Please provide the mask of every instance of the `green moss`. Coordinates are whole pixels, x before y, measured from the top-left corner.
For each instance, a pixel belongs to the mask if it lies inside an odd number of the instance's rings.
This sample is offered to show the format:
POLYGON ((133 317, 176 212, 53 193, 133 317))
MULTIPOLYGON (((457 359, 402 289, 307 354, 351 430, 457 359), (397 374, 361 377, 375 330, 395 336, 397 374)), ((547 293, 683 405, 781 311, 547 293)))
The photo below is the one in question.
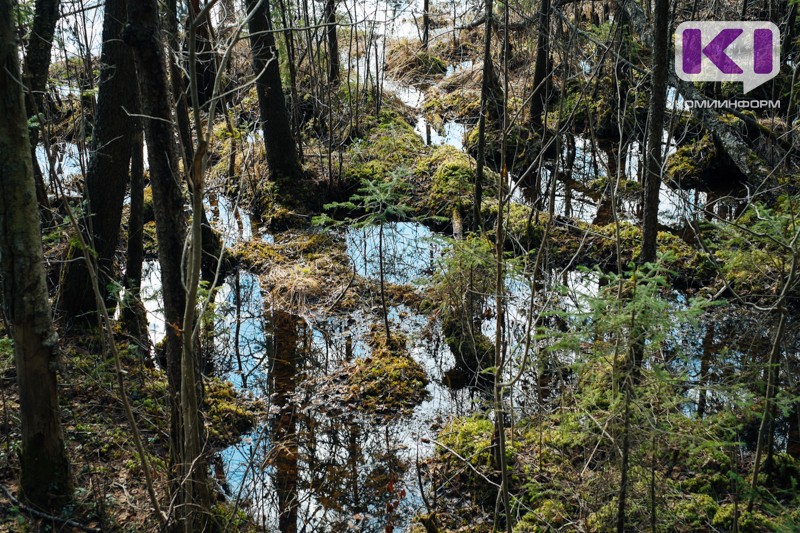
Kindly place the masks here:
POLYGON ((426 117, 434 124, 440 124, 447 120, 453 120, 466 123, 477 123, 480 112, 480 92, 473 89, 459 87, 450 92, 444 92, 438 89, 432 89, 427 92, 423 106, 426 117))
POLYGON ((8 337, 0 338, 0 364, 4 363, 2 362, 12 361, 14 357, 14 340, 8 337))
POLYGON ((224 528, 230 530, 245 533, 255 532, 259 530, 244 510, 240 508, 235 508, 232 502, 225 501, 214 504, 211 511, 213 519, 220 529, 224 528))
POLYGON ((156 225, 154 221, 151 221, 144 224, 143 229, 143 239, 144 251, 147 256, 153 257, 157 256, 158 248, 156 230, 156 225))
POLYGON ((252 428, 256 422, 257 404, 247 401, 239 395, 230 382, 215 378, 205 381, 205 390, 204 405, 206 413, 206 427, 213 442, 219 447, 236 441, 238 437, 252 428))
MULTIPOLYGON (((568 120, 576 132, 582 133, 593 129, 598 138, 605 138, 614 137, 619 135, 617 111, 620 107, 617 101, 619 97, 616 88, 616 84, 610 76, 604 76, 598 80, 595 90, 593 84, 586 90, 586 83, 582 80, 575 80, 568 83, 565 99, 556 105, 559 126, 563 126, 568 120)), ((625 119, 633 119, 633 105, 629 111, 625 119)))
POLYGON ((406 120, 393 111, 383 111, 377 119, 377 123, 369 129, 364 138, 356 140, 348 149, 343 167, 343 176, 346 181, 354 186, 366 181, 387 179, 398 167, 411 167, 417 156, 425 148, 421 139, 406 120))
MULTIPOLYGON (((492 464, 492 437, 494 426, 491 420, 478 414, 465 417, 459 417, 454 419, 439 432, 438 440, 445 446, 453 450, 475 467, 481 467, 490 468, 492 464)), ((439 454, 456 465, 460 460, 447 451, 447 449, 441 448, 439 454)))
MULTIPOLYGON (((424 208, 435 215, 449 216, 453 208, 468 209, 473 203, 474 184, 476 172, 476 162, 472 157, 449 145, 442 145, 433 150, 430 154, 425 154, 417 159, 414 169, 416 175, 422 181, 423 187, 427 186, 422 203, 424 208)), ((484 173, 484 189, 487 195, 493 194, 497 177, 496 173, 488 170, 484 173)))
POLYGON ((528 513, 514 526, 514 533, 544 533, 564 526, 569 517, 567 511, 563 502, 556 500, 548 499, 541 502, 534 511, 528 513))
POLYGON ((387 342, 385 332, 375 326, 368 341, 373 351, 371 356, 358 360, 347 368, 347 383, 348 391, 347 398, 358 408, 367 412, 392 417, 400 416, 408 413, 430 396, 426 389, 429 380, 423 367, 407 354, 405 337, 397 332, 392 335, 391 342, 387 342))
MULTIPOLYGON (((505 141, 505 158, 508 168, 514 167, 523 168, 533 162, 533 158, 539 156, 542 147, 540 134, 532 130, 524 123, 516 121, 507 130, 507 135, 505 141)), ((502 132, 500 128, 493 127, 487 123, 485 134, 485 152, 487 161, 498 169, 501 164, 503 148, 502 132)), ((476 126, 467 133, 464 145, 466 150, 475 157, 478 153, 479 133, 479 128, 476 126)), ((551 157, 555 155, 555 143, 552 143, 544 156, 551 157)))
POLYGON ((712 520, 712 525, 716 527, 720 527, 726 530, 732 530, 735 517, 738 513, 738 521, 739 531, 746 532, 765 531, 775 530, 775 523, 765 515, 757 511, 750 513, 746 512, 746 505, 739 504, 737 513, 736 506, 732 503, 726 503, 721 505, 712 520))
POLYGON ((696 187, 702 184, 719 165, 719 157, 718 152, 710 133, 706 133, 695 142, 682 146, 667 159, 665 170, 667 178, 672 182, 683 187, 696 187))
POLYGON ((152 187, 148 186, 143 189, 143 219, 145 224, 155 221, 153 199, 153 194, 152 187))
POLYGON ((720 508, 716 501, 711 496, 704 494, 688 494, 672 506, 672 510, 676 520, 676 528, 684 530, 688 527, 692 530, 697 531, 708 527, 716 517, 720 508))

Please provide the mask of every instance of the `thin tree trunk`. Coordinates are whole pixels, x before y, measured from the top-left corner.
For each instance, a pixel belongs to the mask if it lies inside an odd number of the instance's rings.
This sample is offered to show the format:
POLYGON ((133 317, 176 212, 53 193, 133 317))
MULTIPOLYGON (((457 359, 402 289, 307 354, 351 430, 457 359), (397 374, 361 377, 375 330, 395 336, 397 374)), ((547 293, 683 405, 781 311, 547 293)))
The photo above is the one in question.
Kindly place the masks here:
POLYGON ((142 270, 144 255, 143 237, 144 219, 144 183, 143 132, 141 128, 141 122, 137 120, 135 126, 132 144, 131 156, 130 213, 128 223, 127 249, 124 282, 126 293, 125 301, 122 311, 123 321, 127 330, 138 342, 144 356, 149 354, 149 342, 147 324, 146 311, 140 297, 142 270))
POLYGON ((285 41, 287 49, 287 60, 289 72, 290 90, 292 103, 291 108, 291 117, 293 132, 295 137, 300 164, 302 165, 304 161, 304 155, 301 132, 299 106, 300 100, 297 89, 296 56, 296 49, 294 35, 287 17, 287 9, 284 0, 278 0, 283 25, 286 29, 284 33, 285 41))
POLYGON ((16 41, 14 6, 11 0, 0 0, 0 75, 0 155, 0 229, 0 273, 2 277, 2 298, 6 316, 12 325, 19 389, 20 419, 22 428, 21 471, 20 485, 24 498, 40 508, 55 509, 71 498, 72 481, 60 423, 56 373, 58 338, 53 327, 46 280, 34 181, 27 124, 16 41))
MULTIPOLYGON (((24 61, 24 70, 27 89, 25 102, 28 118, 44 111, 44 96, 51 59, 52 44, 56 25, 59 18, 60 0, 36 0, 31 34, 24 61)), ((42 208, 49 208, 49 204, 44 183, 42 172, 39 168, 35 153, 35 149, 38 142, 39 128, 29 128, 31 157, 36 185, 37 200, 42 208)))
MULTIPOLYGON (((333 86, 339 83, 339 57, 338 40, 336 22, 336 0, 326 0, 325 9, 325 18, 328 25, 326 29, 327 42, 328 46, 328 77, 329 81, 333 86)), ((329 123, 329 128, 333 127, 329 123)))
POLYGON ((666 101, 666 92, 669 43, 669 0, 655 0, 654 17, 652 86, 647 137, 647 168, 645 177, 643 217, 642 249, 640 259, 643 263, 656 261, 657 243, 659 195, 661 183, 662 155, 662 139, 666 101))
POLYGON ((538 16, 538 30, 536 55, 533 79, 534 92, 531 101, 531 114, 530 121, 535 133, 540 131, 543 125, 542 120, 542 115, 546 105, 548 86, 547 82, 549 67, 549 50, 550 0, 541 0, 540 9, 538 16))
POLYGON ((427 51, 429 46, 430 15, 429 11, 430 9, 430 0, 424 0, 423 9, 423 23, 422 46, 423 50, 427 51))
POLYGON ((473 220, 473 229, 479 232, 483 225, 481 212, 482 194, 485 162, 486 142, 486 118, 489 95, 489 86, 492 68, 491 61, 491 34, 492 22, 493 0, 486 0, 485 9, 485 27, 483 76, 481 90, 480 110, 476 170, 474 189, 473 220))
POLYGON ((751 490, 747 508, 747 513, 752 513, 757 494, 758 478, 762 464, 764 449, 768 447, 767 430, 771 425, 775 398, 777 394, 778 386, 777 382, 779 361, 787 317, 787 310, 783 307, 781 302, 779 321, 768 359, 766 392, 765 393, 765 406, 757 437, 757 444, 751 481, 751 490))

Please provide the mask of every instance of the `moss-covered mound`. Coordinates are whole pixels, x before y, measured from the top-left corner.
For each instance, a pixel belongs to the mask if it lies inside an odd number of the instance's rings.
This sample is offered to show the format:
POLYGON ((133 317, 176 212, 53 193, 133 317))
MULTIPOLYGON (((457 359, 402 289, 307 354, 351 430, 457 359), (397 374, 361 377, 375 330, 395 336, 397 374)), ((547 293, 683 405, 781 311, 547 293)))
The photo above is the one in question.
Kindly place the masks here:
POLYGON ((423 109, 428 120, 436 127, 449 120, 472 124, 477 123, 480 112, 480 87, 472 88, 465 86, 457 86, 451 90, 447 90, 439 86, 429 89, 426 93, 423 109))
MULTIPOLYGON (((71 337, 61 345, 64 351, 59 372, 63 382, 69 384, 59 390, 64 438, 71 464, 76 489, 71 502, 60 515, 98 531, 157 531, 158 525, 148 503, 147 490, 140 460, 119 395, 114 362, 96 337, 88 335, 84 337, 71 337)), ((129 401, 144 444, 156 494, 163 506, 169 499, 169 484, 172 474, 169 468, 169 391, 165 371, 146 364, 139 349, 132 343, 118 341, 129 401)), ((238 429, 246 430, 254 418, 254 404, 243 399, 229 383, 216 379, 206 382, 207 427, 210 439, 210 452, 236 439, 238 429)), ((0 484, 16 494, 19 471, 18 447, 21 429, 18 416, 6 416, 0 428, 0 484)), ((0 493, 0 532, 73 530, 68 526, 55 525, 51 520, 31 517, 0 493)), ((0 343, 0 385, 5 411, 9 415, 19 411, 19 397, 13 362, 14 352, 13 341, 3 332, 0 343)), ((240 513, 233 522, 237 531, 253 531, 248 526, 249 520, 240 513)), ((213 511, 221 517, 231 514, 232 504, 220 501, 213 511)))
POLYGON ((666 178, 673 186, 685 189, 699 188, 703 190, 721 185, 732 186, 739 174, 719 151, 710 133, 706 133, 696 141, 682 146, 666 160, 666 178), (734 180, 730 180, 733 175, 734 180))
POLYGON ((322 410, 332 415, 355 410, 364 415, 375 416, 389 420, 408 415, 418 405, 429 398, 427 387, 429 379, 423 367, 409 355, 406 347, 407 339, 399 332, 393 331, 388 343, 383 326, 373 325, 367 341, 372 352, 369 356, 350 362, 344 362, 340 368, 331 374, 305 383, 317 398, 322 410))
POLYGON ((240 243, 231 252, 242 266, 260 275, 262 286, 282 308, 303 312, 312 309, 327 309, 336 302, 341 306, 348 303, 347 298, 338 298, 352 282, 352 270, 343 239, 330 232, 319 230, 297 230, 274 234, 274 242, 252 240, 240 243))
POLYGON ((403 39, 390 43, 386 58, 389 74, 395 78, 409 80, 412 84, 419 85, 427 84, 446 73, 447 67, 445 61, 429 52, 421 49, 421 44, 407 39, 403 39))
MULTIPOLYGON (((568 265, 594 267, 613 270, 617 269, 617 232, 620 239, 619 250, 623 264, 638 259, 641 247, 641 228, 628 222, 600 226, 556 217, 550 225, 547 241, 550 264, 562 267, 568 265)), ((667 268, 670 272, 671 281, 678 287, 698 287, 710 282, 716 275, 714 264, 706 253, 697 249, 672 232, 660 231, 658 235, 659 253, 664 254, 667 268)), ((510 215, 507 221, 507 248, 513 249, 518 253, 537 253, 543 242, 549 216, 522 204, 512 203, 506 207, 510 215)), ((497 217, 497 202, 491 199, 484 202, 483 214, 486 226, 491 227, 497 217)))
POLYGON ((206 415, 205 425, 210 439, 214 447, 223 447, 236 442, 240 436, 254 427, 258 414, 264 407, 262 402, 248 400, 238 393, 230 382, 216 378, 212 378, 205 381, 204 386, 205 393, 204 400, 204 407, 206 415))
POLYGON ((345 155, 342 173, 344 180, 354 188, 364 180, 384 179, 400 167, 410 166, 418 153, 424 149, 423 141, 406 119, 393 111, 383 111, 378 118, 377 124, 369 129, 363 138, 356 139, 349 147, 345 155))
MULTIPOLYGON (((516 122, 508 128, 505 143, 505 150, 506 164, 509 169, 516 168, 521 172, 539 156, 542 149, 546 148, 543 157, 548 158, 556 157, 555 143, 545 143, 546 147, 542 146, 541 138, 539 134, 525 125, 516 122)), ((485 155, 487 164, 499 169, 501 165, 503 150, 502 128, 491 125, 487 123, 485 134, 485 155)), ((472 155, 477 157, 479 142, 479 128, 476 126, 467 133, 465 141, 465 149, 472 155)))
MULTIPOLYGON (((614 531, 620 473, 616 467, 599 468, 616 454, 605 425, 609 403, 603 401, 604 411, 587 404, 585 414, 559 413, 520 420, 506 435, 511 494, 523 512, 516 517, 514 531, 520 533, 572 530, 570 524, 582 523, 588 531, 614 531)), ((736 520, 740 531, 794 531, 798 514, 792 504, 760 505, 750 514, 740 498, 737 511, 733 500, 743 497, 736 490, 744 490, 748 466, 737 465, 731 459, 736 444, 726 442, 712 420, 684 419, 671 419, 671 432, 664 434, 653 449, 651 442, 641 441, 633 454, 643 454, 649 462, 646 468, 630 467, 627 515, 630 524, 650 523, 650 484, 655 482, 657 530, 683 532, 730 530, 736 520), (656 470, 651 478, 653 460, 656 470)), ((439 431, 437 452, 427 463, 425 478, 437 485, 439 501, 432 510, 441 531, 494 532, 491 516, 497 496, 498 475, 494 463, 494 422, 481 414, 453 418, 439 431)), ((776 470, 768 483, 772 488, 795 475, 800 463, 784 454, 775 454, 776 470)), ((598 389, 592 392, 593 396, 609 395, 608 391, 598 389)), ((431 515, 418 517, 430 521, 431 515)))
MULTIPOLYGON (((420 200, 420 208, 432 215, 449 217, 454 207, 466 213, 473 203, 476 162, 472 157, 449 145, 443 145, 434 149, 431 153, 420 156, 415 163, 414 171, 415 177, 419 179, 420 188, 416 191, 420 200)), ((496 190, 497 174, 487 169, 483 183, 485 194, 490 195, 496 190)))

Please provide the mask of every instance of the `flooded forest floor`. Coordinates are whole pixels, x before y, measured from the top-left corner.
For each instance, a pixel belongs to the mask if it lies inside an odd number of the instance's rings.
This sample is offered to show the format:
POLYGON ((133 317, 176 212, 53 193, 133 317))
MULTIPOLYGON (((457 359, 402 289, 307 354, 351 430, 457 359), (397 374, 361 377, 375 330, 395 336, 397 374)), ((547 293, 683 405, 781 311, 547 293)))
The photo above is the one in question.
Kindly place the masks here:
MULTIPOLYGON (((672 90, 664 145, 668 153, 659 217, 659 263, 636 267, 641 238, 641 139, 613 134, 618 125, 647 110, 644 96, 614 117, 611 86, 590 43, 580 50, 570 77, 556 80, 560 87, 542 131, 533 131, 521 117, 508 127, 504 145, 496 123, 489 128, 482 200, 476 211, 474 193, 483 49, 481 27, 466 25, 466 4, 455 19, 441 7, 429 50, 418 49, 414 2, 384 8, 380 37, 341 30, 342 82, 334 87, 305 86, 298 72, 299 124, 308 180, 293 197, 267 183, 263 139, 253 122, 258 110, 254 90, 240 91, 228 106, 229 120, 214 125, 206 215, 222 246, 221 261, 209 263, 202 295, 210 304, 201 318, 206 430, 218 501, 214 511, 231 531, 272 531, 288 521, 303 531, 492 531, 499 497, 493 386, 498 338, 509 362, 500 370, 507 459, 516 531, 609 531, 617 508, 622 404, 616 374, 626 338, 646 330, 645 363, 635 402, 625 410, 631 444, 629 521, 667 531, 791 530, 800 523, 798 451, 780 445, 796 438, 797 383, 788 380, 774 412, 776 443, 760 479, 758 504, 747 510, 756 440, 764 404, 764 363, 773 339, 773 296, 796 286, 786 281, 795 244, 788 215, 797 200, 782 196, 762 211, 747 202, 746 183, 711 179, 731 166, 672 90), (502 273, 496 256, 497 217, 502 217, 502 273), (583 102, 584 86, 591 82, 596 98, 583 102)), ((87 526, 112 531, 145 531, 155 527, 114 381, 113 363, 95 330, 64 336, 60 395, 64 428, 78 489, 68 514, 87 526)), ((145 206, 145 259, 141 297, 148 320, 149 344, 139 345, 120 324, 115 332, 132 402, 154 468, 159 496, 166 499, 169 458, 167 382, 157 360, 165 332, 151 203, 145 206)), ((12 344, 6 337, 0 340, 0 483, 13 488, 17 471, 18 407, 12 344)), ((533 53, 519 47, 508 74, 510 115, 524 116, 533 53)), ((62 214, 43 233, 54 288, 71 236, 62 214)), ((80 147, 67 118, 57 165, 79 188, 80 147)), ((0 530, 47 529, 48 521, 31 518, 0 493, 0 530)), ((728 125, 747 129, 747 117, 730 116, 728 125)), ((514 27, 515 40, 531 38, 530 28, 514 27)), ((787 357, 783 371, 790 375, 796 361, 787 357)))

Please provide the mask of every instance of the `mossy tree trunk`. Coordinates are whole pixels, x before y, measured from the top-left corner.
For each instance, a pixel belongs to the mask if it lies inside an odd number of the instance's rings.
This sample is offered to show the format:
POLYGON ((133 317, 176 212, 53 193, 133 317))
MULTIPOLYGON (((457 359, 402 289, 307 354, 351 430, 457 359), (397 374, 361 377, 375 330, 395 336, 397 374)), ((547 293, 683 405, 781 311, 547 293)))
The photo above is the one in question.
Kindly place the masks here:
MULTIPOLYGON (((102 295, 107 297, 109 284, 116 279, 114 273, 114 259, 119 239, 124 197, 129 179, 129 168, 133 131, 133 118, 128 115, 138 108, 137 90, 131 90, 130 83, 135 77, 135 68, 130 48, 122 42, 120 38, 126 14, 126 0, 106 0, 105 5, 98 99, 93 131, 93 143, 86 179, 86 193, 90 207, 80 223, 97 260, 97 270, 100 276, 99 285, 102 295)), ((95 300, 86 265, 82 259, 66 262, 61 288, 60 307, 69 320, 90 320, 94 318, 95 300)), ((83 251, 76 249, 73 254, 80 256, 83 251)))
POLYGON ((58 339, 53 326, 46 280, 29 140, 16 41, 14 6, 12 0, 1 0, 0 5, 0 218, 0 274, 2 278, 2 297, 5 313, 12 326, 19 388, 20 419, 22 428, 21 475, 20 483, 24 498, 40 508, 55 509, 71 497, 72 481, 60 423, 56 372, 58 339))

